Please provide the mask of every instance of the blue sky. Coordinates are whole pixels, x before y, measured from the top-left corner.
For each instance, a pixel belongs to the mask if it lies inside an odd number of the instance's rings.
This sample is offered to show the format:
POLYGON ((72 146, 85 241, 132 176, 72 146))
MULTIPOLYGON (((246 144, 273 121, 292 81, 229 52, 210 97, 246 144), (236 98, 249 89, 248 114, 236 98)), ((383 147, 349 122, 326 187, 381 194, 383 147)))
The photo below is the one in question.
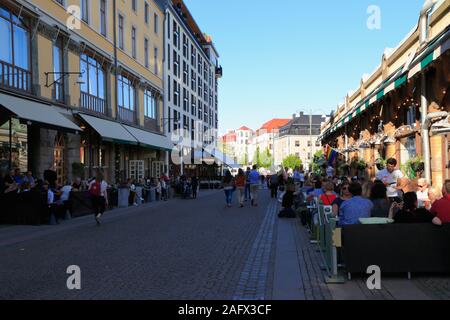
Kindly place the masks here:
POLYGON ((220 60, 224 70, 224 75, 219 84, 219 133, 245 125, 257 130, 264 122, 275 117, 291 117, 293 113, 300 111, 327 114, 341 102, 348 91, 356 89, 364 73, 371 73, 380 63, 384 48, 395 47, 417 23, 424 0, 324 0, 320 1, 292 0, 272 1, 264 0, 184 0, 202 31, 211 35, 220 55, 220 60), (381 30, 370 30, 367 26, 368 15, 367 10, 372 4, 381 8, 381 30))

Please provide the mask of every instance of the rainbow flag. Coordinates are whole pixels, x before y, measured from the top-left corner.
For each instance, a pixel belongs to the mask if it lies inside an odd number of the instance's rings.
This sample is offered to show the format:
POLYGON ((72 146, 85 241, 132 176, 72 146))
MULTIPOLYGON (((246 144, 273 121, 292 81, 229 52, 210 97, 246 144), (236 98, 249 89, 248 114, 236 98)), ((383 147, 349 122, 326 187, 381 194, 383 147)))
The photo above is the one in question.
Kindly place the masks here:
POLYGON ((327 144, 325 151, 325 158, 330 166, 331 165, 332 165, 334 161, 338 155, 338 152, 336 151, 328 145, 327 144))

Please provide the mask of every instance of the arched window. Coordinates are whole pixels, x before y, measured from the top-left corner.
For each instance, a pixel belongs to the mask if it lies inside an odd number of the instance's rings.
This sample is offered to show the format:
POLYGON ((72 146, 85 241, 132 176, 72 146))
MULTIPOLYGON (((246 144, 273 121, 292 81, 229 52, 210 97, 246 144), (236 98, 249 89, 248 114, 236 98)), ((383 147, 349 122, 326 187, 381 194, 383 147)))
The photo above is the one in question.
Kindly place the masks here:
POLYGON ((31 75, 30 72, 30 34, 27 26, 22 19, 4 7, 0 7, 0 33, 2 38, 2 42, 0 48, 0 87, 5 86, 23 90, 30 90, 31 75))

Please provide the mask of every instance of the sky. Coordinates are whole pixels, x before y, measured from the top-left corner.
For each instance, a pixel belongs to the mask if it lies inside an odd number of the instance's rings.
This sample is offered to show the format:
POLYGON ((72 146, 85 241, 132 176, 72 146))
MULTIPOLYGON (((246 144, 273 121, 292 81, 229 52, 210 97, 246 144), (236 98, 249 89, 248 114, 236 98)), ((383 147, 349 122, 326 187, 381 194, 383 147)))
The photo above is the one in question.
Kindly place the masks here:
POLYGON ((223 77, 219 82, 219 135, 243 125, 256 129, 271 118, 289 118, 297 112, 328 114, 344 101, 345 95, 358 87, 363 74, 372 73, 380 63, 385 48, 395 48, 417 23, 424 0, 277 0, 184 0, 187 6, 202 31, 212 36, 223 68, 223 77), (374 11, 367 12, 372 5, 380 9, 380 28, 368 28, 368 20, 373 23, 374 11))

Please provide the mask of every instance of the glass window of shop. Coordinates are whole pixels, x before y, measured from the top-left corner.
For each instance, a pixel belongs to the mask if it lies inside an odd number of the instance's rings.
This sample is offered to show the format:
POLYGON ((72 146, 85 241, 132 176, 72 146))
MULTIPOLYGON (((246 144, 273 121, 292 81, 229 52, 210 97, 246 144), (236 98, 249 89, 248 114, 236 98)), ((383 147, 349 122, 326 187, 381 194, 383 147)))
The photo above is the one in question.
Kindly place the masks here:
POLYGON ((12 119, 11 124, 11 145, 10 142, 10 121, 8 120, 0 125, 0 170, 6 170, 10 165, 11 160, 11 168, 20 168, 21 172, 26 172, 28 169, 28 130, 27 125, 21 123, 16 119, 12 119))

